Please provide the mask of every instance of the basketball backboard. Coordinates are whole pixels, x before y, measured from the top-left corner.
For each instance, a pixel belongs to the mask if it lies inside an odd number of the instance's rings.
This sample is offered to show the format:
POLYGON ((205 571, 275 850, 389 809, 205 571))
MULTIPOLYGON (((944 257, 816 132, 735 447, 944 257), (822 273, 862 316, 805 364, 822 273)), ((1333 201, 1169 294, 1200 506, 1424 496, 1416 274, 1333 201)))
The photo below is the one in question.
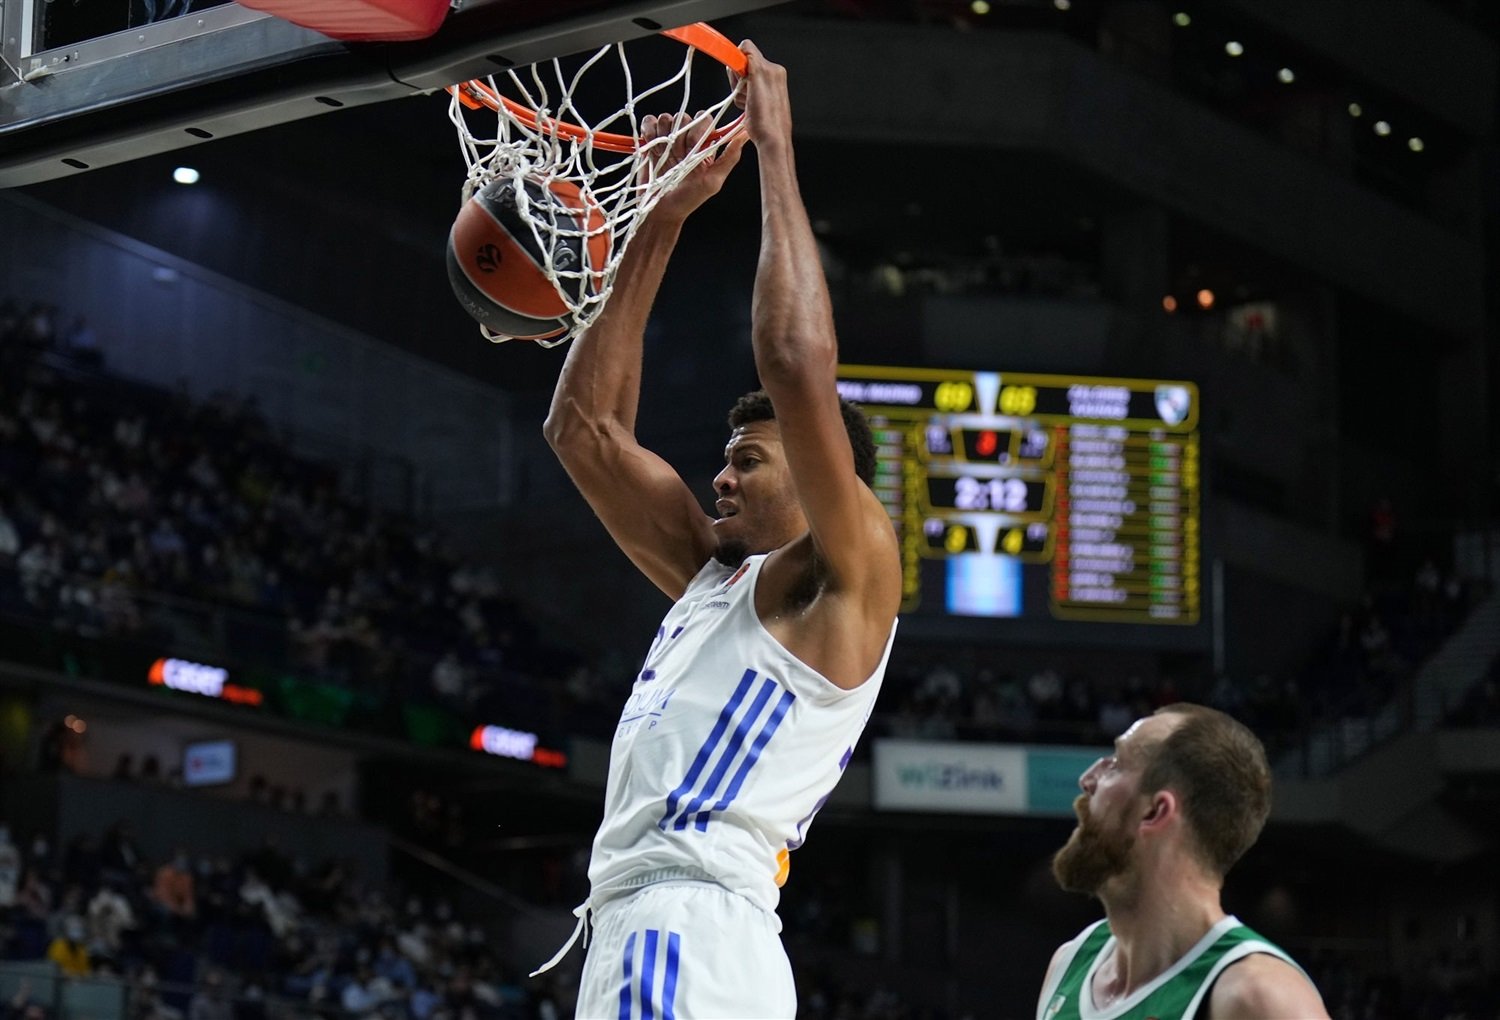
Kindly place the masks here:
POLYGON ((0 0, 0 188, 26 185, 315 115, 342 107, 369 104, 433 90, 506 67, 526 65, 699 20, 710 20, 769 5, 767 0, 458 0, 435 36, 402 43, 344 43, 226 0, 116 0, 112 3, 57 4, 47 0, 0 0))

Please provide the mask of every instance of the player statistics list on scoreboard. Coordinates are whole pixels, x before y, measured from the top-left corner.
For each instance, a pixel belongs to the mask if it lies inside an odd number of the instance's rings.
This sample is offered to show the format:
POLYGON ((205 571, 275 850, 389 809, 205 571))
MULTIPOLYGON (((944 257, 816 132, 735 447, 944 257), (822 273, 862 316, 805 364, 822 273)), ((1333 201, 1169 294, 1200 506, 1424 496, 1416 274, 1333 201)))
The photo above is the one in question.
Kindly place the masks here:
POLYGON ((875 488, 902 537, 906 610, 933 610, 932 599, 943 599, 942 611, 969 615, 1020 616, 1036 610, 1024 604, 1043 570, 1048 614, 1059 619, 1189 624, 1199 620, 1200 556, 1198 393, 1190 382, 842 365, 839 392, 864 407, 875 429, 879 457, 875 488))

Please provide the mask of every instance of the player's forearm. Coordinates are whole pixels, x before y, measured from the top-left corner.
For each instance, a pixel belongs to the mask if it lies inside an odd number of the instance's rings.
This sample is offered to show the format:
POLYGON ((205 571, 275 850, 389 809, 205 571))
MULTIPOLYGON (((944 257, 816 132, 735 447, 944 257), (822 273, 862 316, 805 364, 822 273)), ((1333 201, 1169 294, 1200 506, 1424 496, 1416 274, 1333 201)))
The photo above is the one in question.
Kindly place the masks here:
POLYGON ((622 262, 607 306, 592 326, 573 341, 556 385, 544 432, 550 444, 561 453, 565 445, 602 434, 605 430, 618 428, 633 434, 638 407, 645 328, 668 262, 678 239, 681 223, 649 218, 639 227, 622 262))
POLYGON ((816 243, 798 188, 791 147, 760 145, 762 201, 762 242, 754 292, 752 339, 760 380, 775 399, 776 389, 795 383, 805 384, 826 373, 831 381, 836 362, 836 343, 830 302, 816 243))

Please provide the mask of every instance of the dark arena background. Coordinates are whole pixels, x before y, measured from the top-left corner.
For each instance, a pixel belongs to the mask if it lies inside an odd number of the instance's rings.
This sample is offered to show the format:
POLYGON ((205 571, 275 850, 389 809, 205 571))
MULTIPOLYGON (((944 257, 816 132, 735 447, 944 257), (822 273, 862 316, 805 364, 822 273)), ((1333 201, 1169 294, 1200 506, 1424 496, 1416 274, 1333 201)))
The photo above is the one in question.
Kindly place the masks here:
MULTIPOLYGON (((1482 0, 672 0, 467 3, 424 42, 344 44, 216 0, 0 0, 0 1011, 23 1018, 514 1020, 571 1016, 581 952, 541 979, 526 978, 568 935, 601 805, 609 738, 666 601, 618 553, 546 448, 540 428, 565 349, 485 342, 449 291, 443 251, 465 176, 442 85, 627 38, 649 50, 653 28, 706 19, 790 69, 801 182, 836 308, 844 389, 874 415, 882 454, 876 486, 902 536, 905 606, 891 667, 864 741, 791 868, 780 911, 806 1018, 1031 1018, 1051 950, 1097 915, 1097 905, 1056 890, 1047 863, 1069 833, 1076 777, 1133 718, 1179 698, 1214 704, 1247 722, 1269 747, 1277 783, 1268 830, 1228 879, 1225 905, 1302 961, 1338 1019, 1500 1017, 1500 479, 1497 475, 1497 6, 1482 0)), ((760 224, 754 167, 747 165, 689 223, 649 325, 639 433, 709 502, 731 401, 755 383, 748 322, 760 224)))

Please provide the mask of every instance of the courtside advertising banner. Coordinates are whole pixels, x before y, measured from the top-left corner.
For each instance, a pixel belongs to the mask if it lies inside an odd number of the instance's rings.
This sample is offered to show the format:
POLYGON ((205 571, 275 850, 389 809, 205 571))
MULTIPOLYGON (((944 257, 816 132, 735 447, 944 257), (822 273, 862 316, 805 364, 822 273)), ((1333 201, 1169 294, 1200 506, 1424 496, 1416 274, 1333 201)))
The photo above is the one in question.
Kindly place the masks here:
POLYGON ((978 814, 1025 814, 1027 794, 1026 755, 1022 748, 995 745, 889 739, 873 742, 873 803, 877 810, 978 814))
POLYGON ((1045 747, 890 739, 873 741, 872 798, 876 810, 974 814, 1072 816, 1072 801, 1079 791, 1078 781, 1084 770, 1109 750, 1073 747, 1045 747))

